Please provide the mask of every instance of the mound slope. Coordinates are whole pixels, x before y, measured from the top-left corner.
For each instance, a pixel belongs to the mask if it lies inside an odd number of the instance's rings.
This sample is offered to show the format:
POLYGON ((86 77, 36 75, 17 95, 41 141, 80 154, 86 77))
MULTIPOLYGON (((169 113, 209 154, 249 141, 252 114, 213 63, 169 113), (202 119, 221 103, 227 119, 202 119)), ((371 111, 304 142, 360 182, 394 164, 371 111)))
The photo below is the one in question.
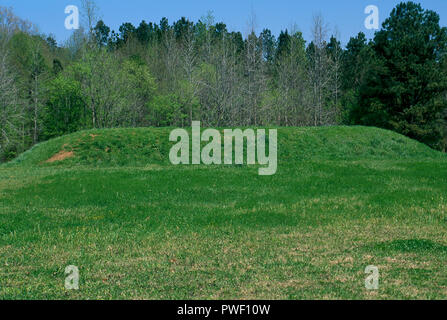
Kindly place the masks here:
MULTIPOLYGON (((169 164, 169 152, 173 143, 169 141, 169 134, 173 128, 122 128, 118 129, 87 130, 56 138, 37 145, 6 165, 39 166, 67 166, 82 165, 105 166, 144 166, 154 164, 169 164)), ((398 159, 447 158, 445 154, 434 150, 423 144, 393 132, 377 128, 356 126, 357 127, 337 126, 335 127, 297 128, 278 128, 278 162, 291 162, 303 160, 353 160, 376 159, 398 159)))

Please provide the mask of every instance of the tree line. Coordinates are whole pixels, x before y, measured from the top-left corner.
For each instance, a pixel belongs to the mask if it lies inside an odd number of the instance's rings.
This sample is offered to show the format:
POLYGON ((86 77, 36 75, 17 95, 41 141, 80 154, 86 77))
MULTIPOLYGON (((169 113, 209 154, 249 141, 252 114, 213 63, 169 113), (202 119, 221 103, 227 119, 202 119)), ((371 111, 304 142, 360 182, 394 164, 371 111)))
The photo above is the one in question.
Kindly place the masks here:
POLYGON ((5 161, 41 141, 83 129, 98 128, 154 126, 190 126, 193 120, 201 120, 203 126, 293 126, 370 125, 393 130, 445 151, 447 144, 447 30, 439 24, 439 15, 412 2, 398 4, 371 41, 361 32, 343 47, 335 34, 331 34, 321 15, 313 17, 312 40, 307 43, 296 28, 282 31, 277 38, 268 28, 256 35, 253 21, 249 33, 244 37, 241 32, 230 32, 224 23, 216 23, 210 13, 195 23, 184 18, 170 24, 165 17, 158 23, 143 21, 137 26, 124 22, 115 33, 98 16, 98 9, 93 0, 83 0, 83 26, 74 32, 66 43, 58 45, 53 36, 40 34, 36 27, 14 15, 11 9, 0 7, 0 160, 5 161))

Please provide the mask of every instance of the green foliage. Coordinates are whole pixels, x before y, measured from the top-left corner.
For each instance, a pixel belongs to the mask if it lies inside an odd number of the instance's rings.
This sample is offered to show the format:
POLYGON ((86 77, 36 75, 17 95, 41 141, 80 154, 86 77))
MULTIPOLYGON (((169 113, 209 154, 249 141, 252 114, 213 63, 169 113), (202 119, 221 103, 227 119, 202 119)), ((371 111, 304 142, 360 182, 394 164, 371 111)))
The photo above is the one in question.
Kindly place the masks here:
POLYGON ((149 118, 149 122, 154 124, 156 126, 160 127, 173 125, 176 121, 176 119, 186 117, 186 115, 181 115, 181 105, 177 96, 172 94, 168 95, 159 95, 155 96, 153 100, 148 103, 149 118))
POLYGON ((103 46, 107 45, 109 40, 110 29, 101 19, 97 24, 94 29, 95 37, 95 39, 97 43, 100 47, 103 46))
POLYGON ((68 78, 63 75, 61 75, 49 82, 47 92, 48 98, 43 117, 44 139, 51 138, 74 132, 83 128, 86 121, 86 111, 81 89, 80 83, 73 79, 68 78))
POLYGON ((383 29, 376 33, 373 45, 375 55, 373 59, 368 61, 372 64, 367 75, 361 85, 358 104, 351 114, 355 123, 378 126, 396 131, 423 142, 435 148, 441 148, 442 128, 442 111, 447 108, 446 100, 438 98, 447 91, 446 70, 441 68, 441 62, 447 51, 447 29, 439 26, 439 15, 429 10, 423 10, 420 5, 410 2, 399 4, 392 12, 390 17, 383 23, 383 29))
POLYGON ((126 105, 122 107, 128 115, 127 117, 121 117, 121 126, 130 126, 135 127, 139 125, 147 124, 147 116, 149 112, 147 106, 152 100, 154 98, 157 87, 155 81, 146 64, 137 58, 124 61, 122 66, 123 84, 122 94, 124 95, 126 105))
POLYGON ((275 55, 275 44, 276 40, 275 37, 269 29, 265 29, 261 32, 260 36, 262 43, 263 58, 269 63, 273 62, 275 55))
POLYGON ((23 32, 16 32, 9 41, 9 47, 11 54, 10 60, 15 70, 17 70, 21 76, 22 84, 26 86, 31 82, 32 77, 48 71, 51 59, 48 44, 45 40, 38 36, 32 36, 23 32))

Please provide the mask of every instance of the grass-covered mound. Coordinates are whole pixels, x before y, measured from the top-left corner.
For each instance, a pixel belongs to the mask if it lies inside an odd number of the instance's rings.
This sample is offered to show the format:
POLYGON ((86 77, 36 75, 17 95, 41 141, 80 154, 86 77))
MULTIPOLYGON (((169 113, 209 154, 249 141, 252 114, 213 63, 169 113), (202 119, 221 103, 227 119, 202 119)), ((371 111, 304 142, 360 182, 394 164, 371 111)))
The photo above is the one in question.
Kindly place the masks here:
POLYGON ((389 131, 360 127, 332 127, 328 128, 278 128, 278 172, 271 176, 259 176, 257 168, 249 166, 172 166, 168 161, 170 129, 123 129, 84 131, 39 144, 11 163, 0 167, 0 299, 447 299, 447 157, 421 144, 389 131), (80 290, 65 291, 65 267, 76 265, 80 272, 80 290), (365 268, 371 264, 380 268, 379 290, 365 290, 365 268))
MULTIPOLYGON (((108 166, 144 166, 154 164, 169 164, 169 151, 173 143, 169 142, 169 134, 173 128, 135 128, 133 129, 112 129, 83 131, 57 138, 37 145, 14 160, 10 164, 22 164, 26 166, 83 165, 108 166)), ((330 160, 383 159, 436 158, 446 157, 442 154, 420 143, 393 132, 376 128, 366 127, 345 127, 292 128, 278 128, 278 163, 302 160, 330 160)))

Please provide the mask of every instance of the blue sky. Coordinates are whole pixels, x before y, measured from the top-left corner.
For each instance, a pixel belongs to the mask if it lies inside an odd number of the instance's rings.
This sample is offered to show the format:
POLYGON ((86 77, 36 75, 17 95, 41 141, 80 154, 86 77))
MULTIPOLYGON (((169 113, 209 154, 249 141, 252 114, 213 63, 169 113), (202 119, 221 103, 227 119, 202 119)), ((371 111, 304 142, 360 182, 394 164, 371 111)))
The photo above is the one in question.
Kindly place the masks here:
MULTIPOLYGON (((283 29, 296 25, 303 33, 306 40, 310 39, 310 31, 313 15, 319 13, 323 15, 331 31, 337 29, 344 44, 354 35, 361 31, 365 32, 368 37, 373 37, 373 32, 365 29, 364 22, 366 15, 364 11, 367 5, 376 5, 380 11, 380 24, 388 16, 391 9, 402 0, 234 0, 126 0, 96 0, 100 10, 100 16, 114 31, 124 22, 130 22, 137 26, 143 19, 147 21, 159 22, 162 17, 167 17, 170 23, 184 16, 195 22, 211 10, 217 22, 225 22, 230 31, 240 31, 245 35, 248 30, 248 23, 252 10, 255 14, 258 34, 264 27, 270 28, 276 36, 283 29)), ((54 34, 59 43, 66 40, 72 32, 64 29, 65 14, 64 10, 67 5, 80 5, 80 0, 1 0, 0 5, 13 8, 16 14, 35 23, 41 32, 54 34)), ((441 25, 447 26, 447 6, 444 0, 419 0, 424 8, 434 10, 441 15, 441 25)))

